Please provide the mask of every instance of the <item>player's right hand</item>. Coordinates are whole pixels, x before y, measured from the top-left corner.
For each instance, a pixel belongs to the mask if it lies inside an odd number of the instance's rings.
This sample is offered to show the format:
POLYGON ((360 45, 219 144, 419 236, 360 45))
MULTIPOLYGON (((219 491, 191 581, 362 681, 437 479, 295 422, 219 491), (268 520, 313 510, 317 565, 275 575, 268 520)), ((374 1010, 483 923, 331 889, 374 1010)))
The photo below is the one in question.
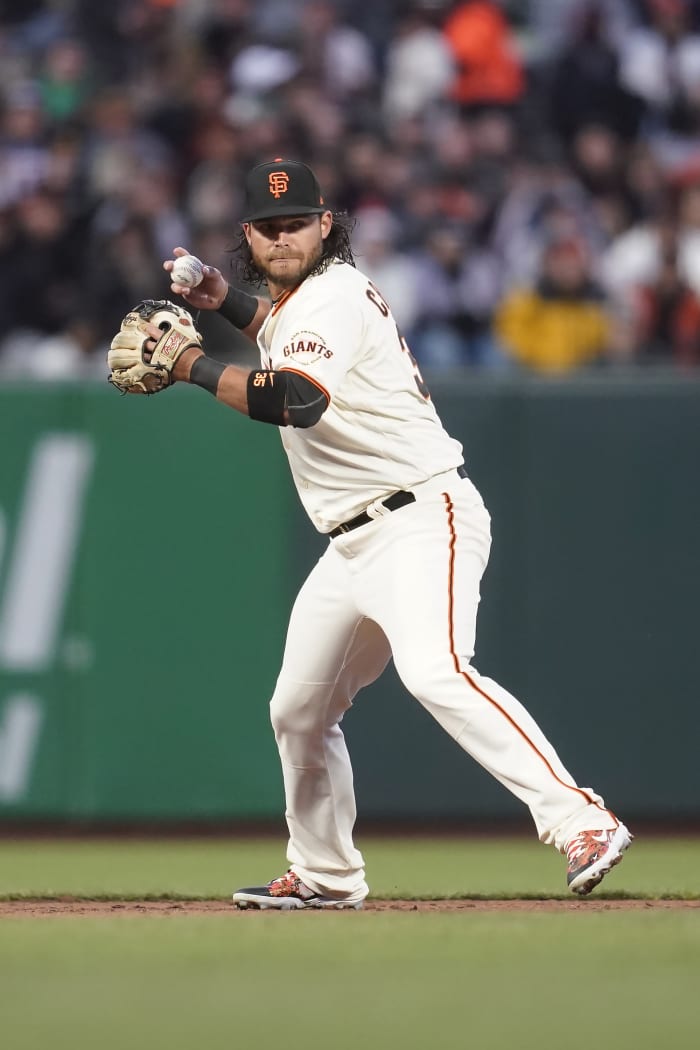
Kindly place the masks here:
MULTIPOLYGON (((215 310, 220 307, 228 291, 228 283, 221 273, 217 268, 203 264, 204 277, 198 286, 192 287, 173 282, 170 286, 172 292, 181 296, 192 310, 204 309, 215 310)), ((172 270, 175 258, 192 254, 188 249, 178 246, 173 250, 173 258, 163 261, 163 267, 168 273, 172 270)))

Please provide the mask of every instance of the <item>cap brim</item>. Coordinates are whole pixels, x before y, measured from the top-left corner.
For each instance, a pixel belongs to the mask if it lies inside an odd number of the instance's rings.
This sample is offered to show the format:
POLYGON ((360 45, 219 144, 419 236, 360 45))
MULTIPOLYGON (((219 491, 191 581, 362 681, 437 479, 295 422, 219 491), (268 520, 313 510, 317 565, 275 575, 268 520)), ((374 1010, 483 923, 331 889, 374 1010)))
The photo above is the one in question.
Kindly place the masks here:
POLYGON ((285 205, 286 206, 277 207, 271 212, 267 210, 256 212, 243 217, 240 221, 246 223, 259 221, 265 219, 273 219, 277 217, 283 217, 298 216, 314 214, 322 214, 331 209, 324 207, 316 207, 285 205))

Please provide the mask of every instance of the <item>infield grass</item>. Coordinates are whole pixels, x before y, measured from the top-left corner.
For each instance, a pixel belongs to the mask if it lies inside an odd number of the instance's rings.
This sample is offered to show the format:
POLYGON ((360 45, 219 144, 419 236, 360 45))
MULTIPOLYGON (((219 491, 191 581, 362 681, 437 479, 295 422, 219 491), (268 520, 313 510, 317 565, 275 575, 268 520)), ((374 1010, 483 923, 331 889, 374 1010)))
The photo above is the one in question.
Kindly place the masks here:
MULTIPOLYGON (((562 1050, 688 1050, 697 1045, 700 1026, 700 908, 654 909, 629 911, 513 912, 254 912, 196 915, 0 918, 0 1045, 3 1050, 239 1050, 562 1050)), ((227 896, 236 885, 269 878, 284 868, 283 841, 0 841, 0 894, 7 896, 227 896)), ((427 897, 458 895, 562 895, 564 861, 553 851, 525 839, 367 839, 363 845, 374 896, 427 897)), ((607 894, 698 896, 698 840, 640 840, 605 882, 607 894)))
MULTIPOLYGON (((0 839, 0 897, 70 895, 81 897, 158 897, 227 898, 237 886, 263 883, 285 871, 285 840, 273 838, 157 840, 48 839, 26 840, 0 839)), ((509 897, 567 897, 563 857, 530 838, 448 837, 409 837, 383 838, 371 836, 358 843, 364 853, 372 896, 382 898, 509 897)), ((700 897, 700 839, 689 837, 649 839, 639 835, 624 860, 605 880, 603 895, 700 897)))
POLYGON ((599 912, 567 914, 255 913, 226 917, 12 920, 0 922, 0 997, 3 1046, 10 1050, 86 1048, 164 1050, 254 1048, 261 1050, 424 1050, 434 1048, 585 1050, 603 1045, 623 1050, 686 1050, 697 1045, 700 960, 700 912, 687 910, 663 913, 599 912))

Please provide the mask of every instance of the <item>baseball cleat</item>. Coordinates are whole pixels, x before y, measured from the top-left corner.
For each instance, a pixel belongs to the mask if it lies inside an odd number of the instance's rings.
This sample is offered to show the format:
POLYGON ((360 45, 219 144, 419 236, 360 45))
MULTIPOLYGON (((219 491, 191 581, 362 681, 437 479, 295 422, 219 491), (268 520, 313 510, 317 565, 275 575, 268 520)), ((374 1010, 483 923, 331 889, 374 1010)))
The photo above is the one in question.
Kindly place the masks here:
POLYGON ((362 901, 349 901, 341 899, 326 898, 309 889, 293 871, 289 870, 282 876, 273 880, 265 886, 244 888, 236 891, 233 895, 233 901, 239 909, 253 908, 263 910, 269 909, 292 910, 309 908, 324 909, 348 909, 359 910, 362 906, 362 901))
POLYGON ((567 876, 567 883, 570 890, 580 895, 586 895, 599 884, 607 873, 622 860, 623 853, 631 844, 632 836, 624 824, 619 824, 615 829, 583 831, 573 837, 562 851, 566 855, 568 863, 567 876))

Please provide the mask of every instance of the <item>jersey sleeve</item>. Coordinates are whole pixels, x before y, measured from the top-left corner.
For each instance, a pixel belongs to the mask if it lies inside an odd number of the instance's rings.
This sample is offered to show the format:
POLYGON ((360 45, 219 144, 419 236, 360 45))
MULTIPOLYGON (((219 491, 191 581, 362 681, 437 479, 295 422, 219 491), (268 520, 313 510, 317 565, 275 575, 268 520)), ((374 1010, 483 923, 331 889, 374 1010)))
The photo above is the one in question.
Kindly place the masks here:
POLYGON ((355 291, 340 298, 331 284, 323 298, 314 288, 314 294, 320 296, 317 302, 303 304, 303 309, 290 309, 289 317, 285 319, 284 338, 275 350, 272 364, 275 369, 295 372, 312 382, 330 401, 360 353, 364 324, 362 310, 355 291))

